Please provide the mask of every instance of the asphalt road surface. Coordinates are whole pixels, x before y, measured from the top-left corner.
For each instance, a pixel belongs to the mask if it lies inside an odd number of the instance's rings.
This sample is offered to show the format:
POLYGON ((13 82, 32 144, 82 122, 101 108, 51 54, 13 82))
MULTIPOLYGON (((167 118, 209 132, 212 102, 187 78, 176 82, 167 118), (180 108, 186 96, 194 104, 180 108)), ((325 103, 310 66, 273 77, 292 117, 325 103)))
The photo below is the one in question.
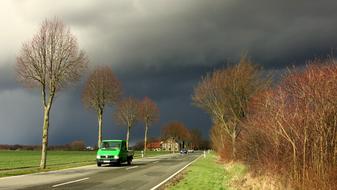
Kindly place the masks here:
POLYGON ((147 190, 151 189, 162 182, 198 157, 201 153, 191 153, 183 155, 177 154, 164 155, 150 158, 136 159, 133 162, 130 166, 125 165, 119 166, 108 166, 98 167, 94 165, 87 166, 70 169, 48 172, 19 176, 0 178, 0 190, 9 189, 32 190, 62 190, 67 189, 76 190, 91 189, 102 190, 107 189, 111 190, 134 189, 142 189, 147 190))

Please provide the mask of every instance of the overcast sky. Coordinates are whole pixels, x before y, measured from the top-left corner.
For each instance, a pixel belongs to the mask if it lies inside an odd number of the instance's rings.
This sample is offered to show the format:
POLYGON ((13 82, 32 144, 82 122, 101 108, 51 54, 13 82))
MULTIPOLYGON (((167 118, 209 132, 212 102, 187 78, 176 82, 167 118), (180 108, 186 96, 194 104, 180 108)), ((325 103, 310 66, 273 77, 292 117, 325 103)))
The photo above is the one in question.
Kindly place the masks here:
MULTIPOLYGON (((27 90, 16 82, 15 73, 16 56, 23 42, 30 40, 37 31, 45 18, 59 17, 69 26, 78 39, 80 47, 87 52, 90 60, 90 70, 96 65, 110 65, 117 76, 122 82, 125 95, 140 98, 147 96, 157 102, 161 111, 161 121, 150 129, 150 136, 155 137, 159 135, 161 126, 168 121, 177 120, 184 122, 188 128, 199 128, 207 138, 211 123, 205 113, 192 105, 191 96, 194 87, 203 75, 228 63, 236 63, 241 53, 246 51, 256 63, 263 65, 264 69, 280 72, 290 65, 305 65, 305 60, 317 56, 327 56, 337 47, 337 1, 299 1, 285 0, 281 1, 263 0, 250 1, 244 0, 100 0, 29 0, 0 0, 0 144, 40 144, 42 129, 42 108, 39 90, 27 90)), ((97 142, 97 121, 95 113, 84 109, 80 97, 86 75, 75 87, 67 89, 58 94, 51 112, 50 144, 62 144, 81 139, 92 146, 97 142)), ((112 120, 112 108, 105 112, 103 138, 124 138, 126 132, 124 128, 117 126, 112 120)), ((142 138, 144 129, 140 124, 131 130, 131 139, 134 143, 142 138)))

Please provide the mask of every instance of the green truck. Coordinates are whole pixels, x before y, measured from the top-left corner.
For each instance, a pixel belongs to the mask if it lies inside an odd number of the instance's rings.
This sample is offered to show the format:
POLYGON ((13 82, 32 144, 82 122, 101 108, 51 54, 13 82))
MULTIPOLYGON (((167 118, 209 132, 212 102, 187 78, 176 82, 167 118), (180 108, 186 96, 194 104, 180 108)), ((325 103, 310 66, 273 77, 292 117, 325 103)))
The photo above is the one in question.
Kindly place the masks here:
POLYGON ((124 162, 127 162, 128 165, 131 165, 133 158, 134 154, 133 151, 127 150, 126 145, 126 141, 124 140, 103 140, 99 149, 97 152, 96 160, 97 162, 97 166, 99 167, 103 164, 110 164, 110 165, 114 164, 119 165, 124 162))

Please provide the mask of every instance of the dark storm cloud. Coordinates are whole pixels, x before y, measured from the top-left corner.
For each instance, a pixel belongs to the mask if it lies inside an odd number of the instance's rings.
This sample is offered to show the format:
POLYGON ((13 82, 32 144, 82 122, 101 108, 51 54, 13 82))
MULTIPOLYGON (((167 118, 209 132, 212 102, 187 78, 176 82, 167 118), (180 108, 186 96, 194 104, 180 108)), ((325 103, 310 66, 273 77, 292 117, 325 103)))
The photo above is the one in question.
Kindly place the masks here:
POLYGON ((131 94, 135 96, 140 97, 148 96, 153 99, 157 101, 164 101, 171 98, 177 98, 190 97, 194 86, 196 85, 201 76, 218 68, 224 67, 224 63, 218 63, 220 64, 206 65, 192 65, 190 64, 177 66, 168 64, 164 66, 158 66, 154 65, 150 66, 134 66, 133 68, 117 69, 116 72, 120 79, 124 82, 126 94, 131 94))
POLYGON ((235 61, 243 51, 247 51, 254 59, 267 67, 281 67, 292 64, 303 64, 303 60, 314 55, 327 54, 331 49, 336 47, 336 36, 337 28, 335 24, 337 14, 335 10, 337 3, 333 1, 325 1, 318 3, 314 1, 297 2, 291 1, 244 1, 240 0, 226 1, 152 1, 133 1, 117 6, 122 10, 116 11, 114 4, 98 6, 81 17, 80 15, 66 14, 65 18, 69 18, 70 23, 80 23, 81 27, 88 29, 95 38, 90 38, 98 43, 92 42, 93 46, 88 48, 93 52, 93 62, 100 64, 112 64, 121 67, 132 67, 136 65, 156 65, 165 66, 169 64, 178 65, 177 63, 190 64, 212 64, 227 59, 235 61))
MULTIPOLYGON (((77 37, 80 45, 89 55, 91 69, 96 65, 111 65, 115 73, 122 82, 125 96, 134 96, 140 99, 147 95, 157 102, 161 110, 161 121, 150 130, 150 136, 158 136, 162 125, 171 120, 181 120, 189 127, 202 129, 206 137, 211 124, 207 115, 192 105, 191 96, 194 87, 203 75, 217 68, 236 63, 243 52, 247 52, 255 62, 274 72, 283 72, 285 67, 292 65, 303 65, 307 59, 317 56, 325 56, 337 47, 337 20, 337 1, 283 1, 261 0, 255 1, 233 0, 213 0, 209 1, 199 0, 114 0, 44 1, 12 1, 6 0, 0 2, 0 21, 4 26, 0 32, 0 143, 16 143, 35 144, 40 143, 42 123, 42 111, 39 90, 25 90, 15 81, 15 58, 23 42, 31 39, 43 19, 56 16, 63 20, 77 37)), ((96 142, 97 126, 95 113, 84 109, 80 97, 83 81, 77 85, 58 94, 52 112, 50 134, 51 144, 67 143, 76 139, 82 139, 91 144, 96 142)), ((112 111, 111 107, 105 112, 104 138, 123 138, 126 130, 118 126, 112 121, 112 111)), ((137 125, 131 133, 133 141, 141 139, 143 134, 143 126, 137 125)))

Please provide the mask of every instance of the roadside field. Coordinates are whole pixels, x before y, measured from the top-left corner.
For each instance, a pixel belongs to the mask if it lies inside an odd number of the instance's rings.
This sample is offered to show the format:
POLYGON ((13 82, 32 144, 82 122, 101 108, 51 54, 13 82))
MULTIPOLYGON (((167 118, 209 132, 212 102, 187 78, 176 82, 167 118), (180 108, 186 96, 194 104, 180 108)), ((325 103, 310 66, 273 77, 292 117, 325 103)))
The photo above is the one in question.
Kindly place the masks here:
POLYGON ((246 166, 239 164, 235 164, 228 168, 225 168, 224 164, 220 163, 217 163, 217 156, 211 153, 206 155, 208 156, 205 158, 202 157, 190 166, 178 176, 167 184, 165 189, 174 190, 182 190, 207 189, 222 190, 231 189, 230 184, 231 180, 244 176, 247 171, 246 166))
MULTIPOLYGON (((41 152, 39 151, 12 151, 0 150, 0 177, 17 175, 47 171, 62 169, 93 164, 95 164, 96 155, 96 151, 48 151, 47 162, 47 169, 43 170, 40 170, 39 167, 41 152)), ((170 153, 165 151, 147 151, 145 156, 147 157, 170 153)), ((141 151, 135 151, 135 158, 141 158, 141 151)))
MULTIPOLYGON (((41 171, 39 168, 40 158, 41 154, 40 151, 0 151, 0 177, 6 176, 17 175, 22 174, 33 173, 41 171)), ((95 157, 96 151, 48 151, 47 162, 47 169, 42 171, 56 170, 60 169, 91 164, 95 164, 95 157)))

